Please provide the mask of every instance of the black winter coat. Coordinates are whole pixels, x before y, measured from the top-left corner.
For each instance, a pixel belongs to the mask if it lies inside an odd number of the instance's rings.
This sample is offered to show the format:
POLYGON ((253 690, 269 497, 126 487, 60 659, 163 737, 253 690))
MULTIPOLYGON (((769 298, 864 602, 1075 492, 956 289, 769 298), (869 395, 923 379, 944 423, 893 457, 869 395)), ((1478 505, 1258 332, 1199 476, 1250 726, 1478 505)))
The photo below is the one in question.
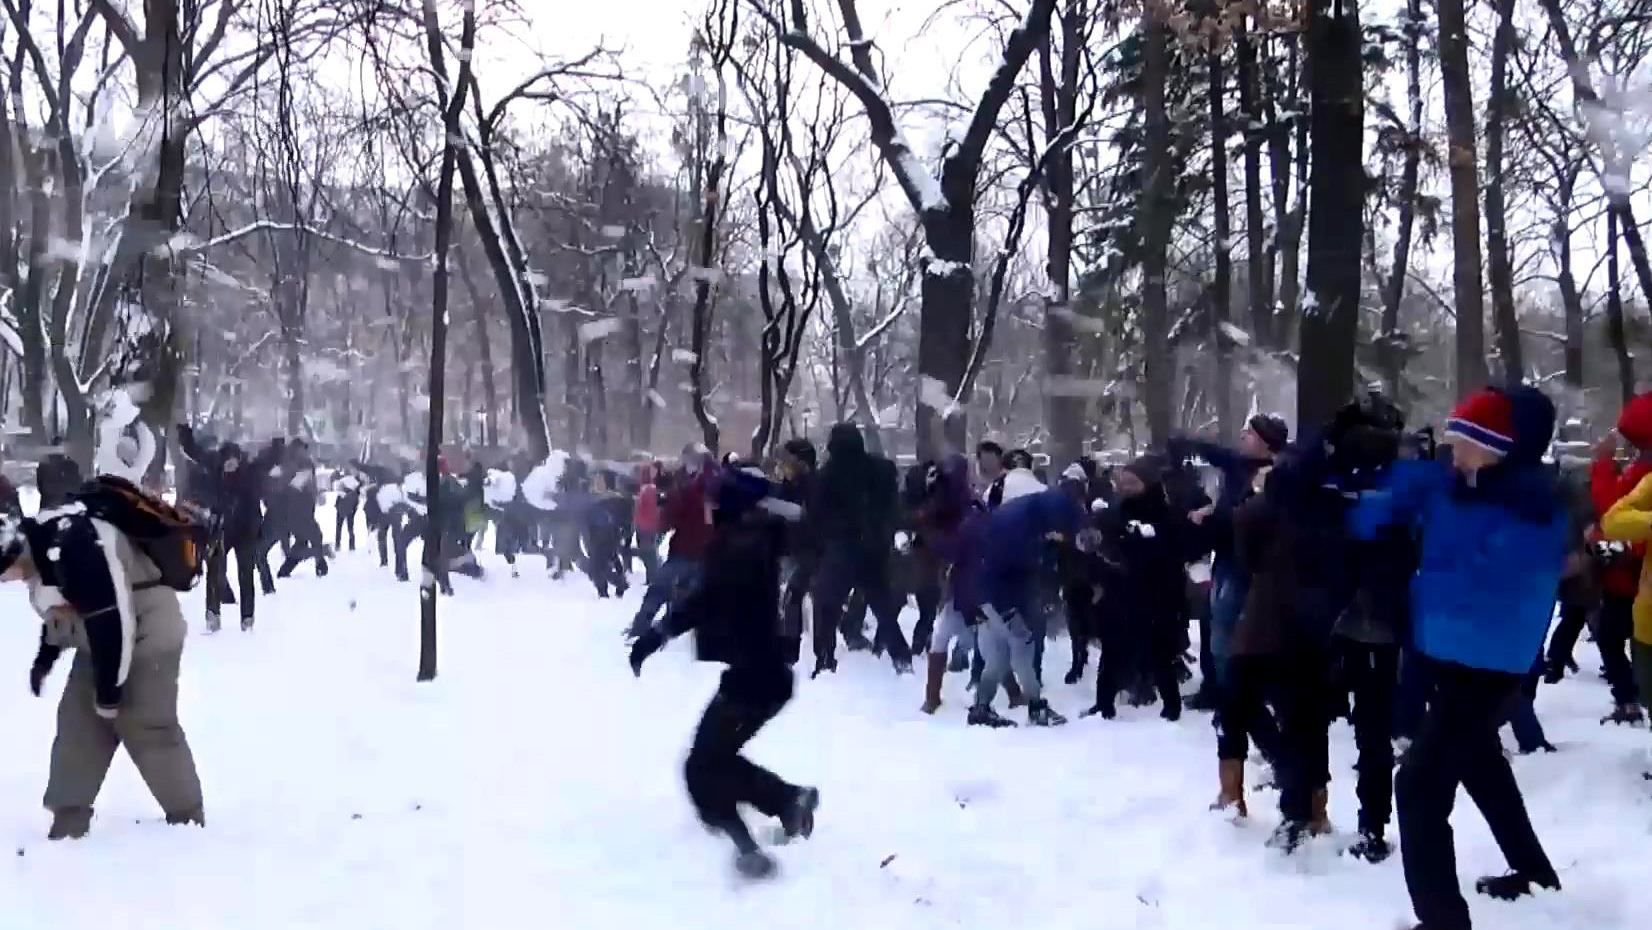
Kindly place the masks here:
POLYGON ((897 516, 898 480, 895 465, 886 459, 867 453, 859 430, 850 424, 840 424, 832 429, 828 445, 829 459, 820 471, 815 491, 814 505, 809 508, 809 517, 823 546, 848 558, 871 564, 883 564, 889 558, 897 516))
POLYGON ((282 453, 279 446, 270 446, 256 459, 249 461, 239 446, 228 442, 216 448, 204 448, 199 445, 192 431, 185 427, 179 430, 180 445, 185 456, 201 468, 202 479, 197 489, 192 489, 192 498, 218 516, 225 544, 229 546, 256 540, 260 534, 263 519, 262 500, 265 480, 282 453), (234 471, 224 472, 223 464, 232 458, 240 463, 234 471))
POLYGON ((700 582, 668 616, 669 634, 674 636, 692 629, 695 633, 698 659, 740 667, 773 667, 796 663, 799 644, 797 636, 784 633, 781 626, 780 595, 780 567, 784 534, 783 521, 761 511, 753 511, 736 523, 716 526, 705 558, 700 582))
POLYGON ((1162 486, 1150 486, 1145 493, 1121 500, 1105 513, 1101 522, 1106 556, 1104 579, 1108 615, 1118 622, 1136 625, 1177 623, 1182 617, 1185 600, 1188 527, 1186 520, 1167 499, 1162 486))

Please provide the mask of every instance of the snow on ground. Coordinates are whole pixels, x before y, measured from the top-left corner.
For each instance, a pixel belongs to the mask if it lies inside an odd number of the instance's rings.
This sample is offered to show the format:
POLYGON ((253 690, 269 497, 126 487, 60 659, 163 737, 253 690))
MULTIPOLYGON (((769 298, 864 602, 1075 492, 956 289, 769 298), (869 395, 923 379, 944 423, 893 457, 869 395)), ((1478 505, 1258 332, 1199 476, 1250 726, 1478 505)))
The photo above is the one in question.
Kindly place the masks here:
MULTIPOLYGON (((206 786, 208 829, 167 829, 125 755, 117 757, 91 836, 80 843, 46 844, 47 816, 39 807, 63 666, 38 701, 24 687, 37 633, 21 588, 1 591, 0 657, 16 677, 0 694, 0 918, 4 930, 339 928, 778 928, 1088 928, 1390 930, 1410 915, 1398 856, 1378 868, 1335 856, 1329 842, 1292 861, 1261 846, 1277 820, 1272 792, 1252 794, 1253 822, 1237 827, 1205 809, 1215 790, 1214 738, 1205 714, 1167 725, 1151 710, 1124 710, 1119 721, 1082 720, 1058 731, 966 729, 962 678, 949 676, 946 708, 933 720, 918 712, 922 683, 864 655, 845 656, 840 675, 799 683, 797 700, 752 744, 753 757, 824 792, 815 838, 778 850, 784 875, 772 885, 745 887, 732 880, 727 845, 699 828, 680 785, 680 763, 718 670, 694 663, 686 640, 651 661, 641 681, 631 678, 619 637, 640 593, 620 603, 597 601, 583 579, 553 582, 534 568, 513 581, 490 553, 486 580, 455 579, 459 596, 442 600, 440 679, 416 685, 417 596, 361 551, 343 556, 331 578, 296 577, 260 605, 257 632, 200 636, 200 592, 185 607, 195 629, 186 657, 181 710, 206 786)), ((1517 774, 1567 891, 1518 905, 1472 901, 1480 927, 1627 929, 1652 909, 1648 869, 1652 790, 1640 777, 1652 736, 1595 724, 1608 702, 1587 644, 1577 651, 1585 674, 1541 693, 1540 710, 1559 755, 1516 759, 1517 774)), ((1456 819, 1464 876, 1504 870, 1486 829, 1465 798, 1456 819)), ((1332 814, 1346 841, 1356 822, 1350 731, 1335 729, 1332 814)), ((1089 684, 1052 690, 1054 706, 1075 716, 1091 697, 1089 684)), ((1048 650, 1052 680, 1065 671, 1065 643, 1048 650)))

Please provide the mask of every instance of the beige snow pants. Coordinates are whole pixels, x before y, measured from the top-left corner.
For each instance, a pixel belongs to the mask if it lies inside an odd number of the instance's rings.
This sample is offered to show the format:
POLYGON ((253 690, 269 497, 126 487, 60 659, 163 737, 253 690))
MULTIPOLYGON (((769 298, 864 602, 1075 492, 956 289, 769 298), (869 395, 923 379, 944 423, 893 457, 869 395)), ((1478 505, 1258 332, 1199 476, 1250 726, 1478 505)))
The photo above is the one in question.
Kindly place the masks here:
POLYGON ((122 744, 166 816, 174 818, 199 817, 203 812, 202 792, 193 757, 177 714, 179 673, 186 626, 175 592, 164 587, 133 592, 131 604, 136 617, 136 641, 118 715, 110 720, 97 715, 89 650, 77 649, 59 707, 44 804, 52 812, 91 811, 117 749, 122 744))

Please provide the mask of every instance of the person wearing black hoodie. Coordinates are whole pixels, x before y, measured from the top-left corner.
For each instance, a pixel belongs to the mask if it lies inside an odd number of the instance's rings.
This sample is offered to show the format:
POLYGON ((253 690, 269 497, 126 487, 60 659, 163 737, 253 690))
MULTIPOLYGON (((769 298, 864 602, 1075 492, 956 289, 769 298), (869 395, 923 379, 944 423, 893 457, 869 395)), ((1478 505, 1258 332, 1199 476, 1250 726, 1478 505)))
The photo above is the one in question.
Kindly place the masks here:
POLYGON ((910 649, 898 622, 900 604, 891 586, 890 569, 898 488, 895 466, 889 460, 868 453, 858 426, 843 422, 832 428, 828 443, 828 459, 820 471, 808 517, 822 543, 822 554, 813 589, 818 671, 836 669, 835 635, 823 636, 820 630, 836 630, 851 589, 861 590, 876 621, 879 641, 888 652, 898 675, 912 671, 910 649))
POLYGON ((793 785, 741 755, 741 750, 793 697, 792 667, 798 656, 800 630, 787 630, 780 621, 780 572, 785 529, 776 511, 797 512, 771 497, 772 487, 759 471, 725 468, 717 485, 711 541, 705 555, 701 580, 661 622, 645 629, 632 647, 629 663, 639 677, 645 660, 676 635, 695 630, 698 659, 727 665, 717 692, 706 708, 684 767, 687 788, 698 815, 707 828, 726 834, 736 847, 738 872, 750 879, 767 878, 777 870, 774 860, 759 847, 739 812, 742 802, 779 821, 787 837, 811 836, 821 793, 817 789, 793 785))
POLYGON ((1116 694, 1128 687, 1140 669, 1147 669, 1163 704, 1161 715, 1168 720, 1180 719, 1182 706, 1174 664, 1179 653, 1178 625, 1182 619, 1181 599, 1185 589, 1186 522, 1167 499, 1159 462, 1140 458, 1116 473, 1119 502, 1102 515, 1103 583, 1109 595, 1106 615, 1101 624, 1101 656, 1097 677, 1096 703, 1085 715, 1098 714, 1108 720, 1116 715, 1116 694))
MULTIPOLYGON (((819 546, 812 529, 803 518, 787 526, 786 562, 782 610, 788 627, 801 630, 804 601, 812 585, 819 563, 819 546)), ((817 473, 817 453, 812 443, 806 438, 796 437, 783 444, 778 460, 779 487, 777 493, 780 498, 805 510, 814 492, 817 473)))
MULTIPOLYGON (((206 620, 208 633, 218 631, 223 601, 222 592, 228 588, 227 559, 232 553, 237 563, 238 603, 243 631, 250 631, 254 625, 256 592, 254 570, 259 567, 263 518, 261 506, 263 480, 283 451, 279 445, 271 445, 256 460, 249 460, 239 445, 228 441, 215 448, 203 447, 189 426, 180 423, 177 431, 183 455, 200 468, 198 486, 192 481, 192 496, 212 513, 217 535, 208 555, 206 620)), ((261 566, 267 577, 267 562, 261 566)))
POLYGON ((326 550, 321 529, 315 515, 317 487, 315 477, 315 466, 304 440, 295 440, 287 446, 288 453, 283 469, 284 486, 279 492, 284 520, 284 531, 293 538, 293 545, 277 574, 278 578, 286 578, 306 559, 314 559, 317 578, 328 575, 326 550))

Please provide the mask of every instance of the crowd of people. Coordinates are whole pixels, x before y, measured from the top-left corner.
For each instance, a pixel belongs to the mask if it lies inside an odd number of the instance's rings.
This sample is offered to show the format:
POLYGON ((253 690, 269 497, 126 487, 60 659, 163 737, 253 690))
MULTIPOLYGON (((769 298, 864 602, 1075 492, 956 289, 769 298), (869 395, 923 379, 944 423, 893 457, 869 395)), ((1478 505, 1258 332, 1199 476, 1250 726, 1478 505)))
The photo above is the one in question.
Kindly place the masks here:
MULTIPOLYGON (((1214 714, 1216 809, 1248 817, 1246 772, 1253 748, 1277 787, 1281 823, 1268 842, 1288 855, 1330 829, 1328 731, 1345 716, 1355 731, 1358 837, 1346 853, 1374 863, 1387 859, 1396 814, 1406 881, 1423 930, 1468 928, 1448 824, 1460 785, 1486 818, 1511 870, 1476 882, 1477 893, 1510 900, 1561 883, 1532 826, 1498 732, 1509 724, 1521 752, 1553 751, 1533 708, 1537 688, 1577 670, 1571 654, 1585 627, 1594 631, 1611 695, 1602 723, 1642 724, 1641 696, 1652 693, 1652 575, 1641 568, 1652 529, 1652 393, 1634 398, 1588 462, 1554 461, 1555 406, 1535 387, 1485 389, 1463 400, 1440 430, 1410 429, 1392 401, 1370 393, 1295 439, 1280 418, 1254 415, 1232 445, 1186 437, 1123 464, 1086 456, 1057 470, 991 441, 901 468, 869 448, 854 424, 834 426, 822 452, 804 437, 784 442, 770 462, 749 463, 690 445, 675 462, 599 463, 557 453, 543 463, 518 455, 490 470, 478 456, 443 476, 433 509, 423 474, 356 461, 332 470, 335 521, 331 548, 317 520, 318 471, 305 442, 274 440, 256 453, 179 428, 186 465, 178 496, 200 519, 209 632, 224 605, 239 605, 243 631, 253 628, 255 599, 307 560, 324 576, 332 551, 355 546, 358 511, 385 565, 406 581, 409 544, 434 528, 441 588, 450 592, 449 573, 480 574, 475 552, 487 526, 514 576, 524 555, 542 556, 552 576, 583 571, 600 597, 624 597, 639 566, 645 590, 627 630, 635 671, 672 637, 694 630, 701 658, 728 666, 685 764, 689 793, 703 822, 732 839, 741 873, 760 878, 775 868, 739 815, 742 802, 778 820, 785 836, 809 836, 821 797, 742 758, 740 750, 792 697, 792 667, 807 653, 814 678, 838 671, 838 647, 884 655, 901 676, 921 657, 924 713, 940 713, 947 674, 968 675, 969 725, 1012 728, 998 694, 1033 727, 1069 722, 1045 695, 1045 644, 1064 628, 1072 651, 1064 681, 1079 684, 1095 651, 1094 700, 1080 715, 1112 720, 1124 704, 1176 721, 1190 709, 1214 714), (899 620, 910 599, 917 609, 910 641, 899 620), (279 544, 285 559, 272 573, 268 555, 279 544)), ((85 835, 100 774, 118 742, 125 741, 171 821, 204 822, 198 782, 176 714, 176 672, 183 636, 172 573, 145 532, 42 463, 40 515, 4 517, 0 545, 5 580, 26 580, 46 626, 31 682, 37 693, 61 647, 79 648, 61 721, 48 795, 53 837, 85 835), (133 651, 160 651, 161 662, 132 663, 133 651)), ((98 458, 98 471, 117 473, 129 454, 98 458)))

